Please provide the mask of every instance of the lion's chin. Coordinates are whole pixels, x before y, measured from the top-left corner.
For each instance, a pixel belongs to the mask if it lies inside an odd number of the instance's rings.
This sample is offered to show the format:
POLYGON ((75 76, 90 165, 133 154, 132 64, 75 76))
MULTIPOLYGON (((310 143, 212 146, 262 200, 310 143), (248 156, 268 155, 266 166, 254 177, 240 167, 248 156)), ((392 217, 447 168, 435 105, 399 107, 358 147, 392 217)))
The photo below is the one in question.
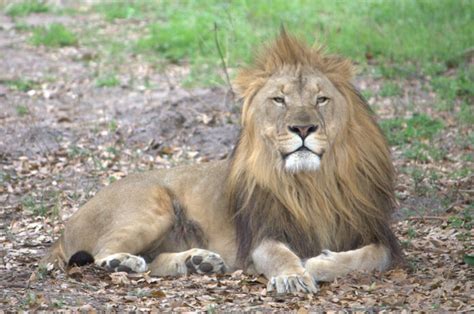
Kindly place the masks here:
POLYGON ((312 152, 308 151, 297 151, 285 157, 285 170, 292 173, 315 171, 319 169, 321 160, 320 156, 312 152))

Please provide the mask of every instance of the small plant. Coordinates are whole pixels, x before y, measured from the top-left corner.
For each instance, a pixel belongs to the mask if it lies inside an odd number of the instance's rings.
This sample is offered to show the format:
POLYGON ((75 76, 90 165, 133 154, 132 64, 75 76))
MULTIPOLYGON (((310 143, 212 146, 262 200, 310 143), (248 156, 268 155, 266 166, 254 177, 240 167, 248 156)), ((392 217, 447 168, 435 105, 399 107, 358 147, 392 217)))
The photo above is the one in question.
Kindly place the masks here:
POLYGON ((463 228, 469 230, 470 230, 474 227, 474 223, 473 218, 471 213, 472 209, 472 207, 468 208, 461 213, 461 215, 452 216, 448 218, 448 222, 451 227, 456 229, 463 228))
POLYGON ((46 207, 42 201, 38 201, 34 198, 30 196, 26 196, 22 201, 22 204, 23 208, 32 213, 33 215, 38 216, 47 216, 48 212, 48 208, 46 207))
POLYGON ((19 105, 15 107, 16 113, 21 117, 25 116, 29 114, 29 110, 28 107, 27 107, 23 105, 19 105))
POLYGON ((114 2, 105 2, 107 3, 102 3, 96 6, 96 10, 103 14, 106 20, 111 21, 118 19, 127 19, 135 17, 141 15, 139 4, 130 3, 114 2))
POLYGON ((410 240, 412 240, 416 238, 417 234, 415 228, 412 227, 414 226, 409 226, 408 230, 407 231, 407 235, 410 240))
POLYGON ((469 104, 467 100, 463 100, 461 104, 459 113, 457 115, 460 122, 465 124, 468 125, 474 125, 474 108, 473 103, 469 104))
POLYGON ((7 80, 6 79, 5 84, 11 88, 19 91, 26 92, 33 89, 38 86, 38 83, 34 81, 26 79, 15 79, 13 80, 7 80))
POLYGON ((47 265, 40 264, 37 269, 36 274, 37 274, 39 279, 44 279, 48 276, 47 275, 49 272, 47 265))
MULTIPOLYGON (((454 107, 456 99, 460 98, 462 101, 467 103, 474 95, 474 87, 472 83, 474 79, 474 72, 471 65, 459 69, 454 77, 439 76, 433 79, 431 83, 438 96, 441 100, 437 106, 439 110, 452 110, 454 107)), ((472 118, 472 110, 470 113, 472 118)))
POLYGON ((54 23, 46 27, 41 27, 34 29, 31 41, 36 46, 43 45, 49 47, 60 47, 69 46, 77 44, 77 39, 75 34, 63 25, 58 23, 54 23))
POLYGON ((390 97, 397 96, 401 95, 401 89, 396 83, 392 82, 388 82, 384 84, 380 91, 380 96, 385 97, 390 97))
POLYGON ((90 150, 86 148, 81 147, 74 145, 69 146, 67 151, 69 159, 70 158, 83 158, 91 156, 92 154, 90 150))
POLYGON ((106 74, 108 75, 101 76, 96 79, 96 86, 101 87, 113 87, 119 85, 120 83, 119 79, 117 78, 115 74, 106 74))
POLYGON ((46 192, 39 198, 34 197, 29 195, 24 197, 22 200, 22 205, 23 209, 29 211, 32 215, 45 217, 46 216, 56 217, 59 215, 60 207, 60 200, 59 196, 57 192, 46 192))
POLYGON ((47 1, 31 0, 28 0, 19 2, 12 3, 5 8, 5 14, 12 17, 25 16, 34 13, 42 13, 47 12, 50 10, 49 6, 45 2, 47 1))
POLYGON ((370 90, 363 90, 362 89, 361 94, 365 100, 369 100, 373 95, 373 92, 370 90))

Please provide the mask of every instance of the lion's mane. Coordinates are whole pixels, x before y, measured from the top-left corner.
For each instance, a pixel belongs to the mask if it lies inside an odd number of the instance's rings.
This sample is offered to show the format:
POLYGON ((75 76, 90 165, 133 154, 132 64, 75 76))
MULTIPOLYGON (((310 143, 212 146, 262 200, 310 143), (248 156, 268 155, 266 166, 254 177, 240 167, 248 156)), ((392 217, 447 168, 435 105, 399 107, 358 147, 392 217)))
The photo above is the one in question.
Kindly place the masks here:
POLYGON ((351 83, 353 67, 350 61, 340 57, 326 54, 320 49, 309 47, 295 38, 282 31, 281 35, 261 52, 254 64, 241 71, 234 82, 243 99, 242 122, 243 127, 231 160, 228 178, 229 207, 234 218, 238 247, 238 259, 243 263, 247 263, 251 249, 266 237, 285 242, 302 258, 317 256, 323 248, 338 251, 354 249, 370 243, 382 243, 390 249, 394 260, 399 260, 401 255, 398 243, 389 227, 395 204, 393 183, 394 173, 388 145, 367 104, 351 83), (316 172, 291 174, 276 166, 280 155, 268 149, 257 132, 255 119, 250 119, 248 110, 256 93, 275 72, 280 71, 303 69, 308 67, 324 74, 346 99, 349 111, 349 117, 342 131, 332 140, 330 148, 323 157, 320 169, 316 172))

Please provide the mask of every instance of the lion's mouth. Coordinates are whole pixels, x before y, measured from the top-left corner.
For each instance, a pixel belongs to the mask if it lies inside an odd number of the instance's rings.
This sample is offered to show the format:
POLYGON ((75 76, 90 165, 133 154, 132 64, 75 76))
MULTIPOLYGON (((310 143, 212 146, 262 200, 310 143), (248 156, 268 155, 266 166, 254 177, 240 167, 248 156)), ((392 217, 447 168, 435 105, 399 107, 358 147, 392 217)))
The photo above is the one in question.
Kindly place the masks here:
POLYGON ((323 151, 320 153, 318 153, 308 148, 307 146, 303 145, 297 149, 288 153, 284 154, 283 153, 283 158, 285 159, 291 155, 298 152, 308 152, 316 155, 320 158, 322 158, 324 151, 323 151))

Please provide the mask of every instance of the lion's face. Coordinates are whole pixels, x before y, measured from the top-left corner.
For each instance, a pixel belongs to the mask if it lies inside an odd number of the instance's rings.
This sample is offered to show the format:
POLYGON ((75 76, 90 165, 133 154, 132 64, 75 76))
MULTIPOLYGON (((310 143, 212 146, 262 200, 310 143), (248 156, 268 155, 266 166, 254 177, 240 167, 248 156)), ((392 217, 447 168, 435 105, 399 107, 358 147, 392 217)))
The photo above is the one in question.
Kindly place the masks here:
POLYGON ((324 160, 324 155, 336 133, 343 127, 347 118, 347 105, 345 100, 329 79, 319 72, 313 71, 304 71, 295 69, 294 71, 282 71, 273 75, 257 93, 249 107, 249 113, 257 134, 261 137, 268 147, 281 162, 281 166, 287 171, 293 173, 304 171, 316 171, 324 160))

